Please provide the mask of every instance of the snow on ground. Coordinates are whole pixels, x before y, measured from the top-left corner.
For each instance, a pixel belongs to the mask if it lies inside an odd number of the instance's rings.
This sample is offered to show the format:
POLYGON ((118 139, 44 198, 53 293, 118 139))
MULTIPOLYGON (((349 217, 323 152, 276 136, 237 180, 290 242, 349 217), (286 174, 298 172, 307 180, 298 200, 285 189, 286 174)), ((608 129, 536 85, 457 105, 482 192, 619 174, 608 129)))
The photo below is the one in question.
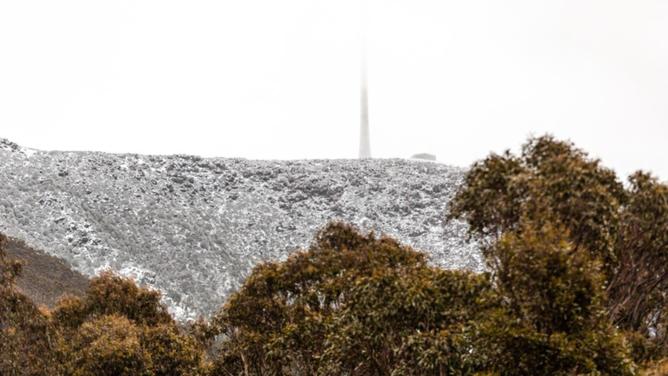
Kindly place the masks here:
POLYGON ((345 220, 362 228, 393 236, 405 243, 429 253, 433 263, 450 268, 481 269, 481 258, 477 246, 466 242, 466 226, 461 222, 443 223, 447 204, 462 182, 464 170, 437 163, 412 160, 331 160, 261 161, 183 156, 118 155, 92 152, 43 152, 25 148, 0 138, 0 230, 66 260, 77 270, 90 276, 108 267, 163 292, 164 300, 180 320, 213 313, 259 261, 284 259, 295 249, 308 246, 315 232, 331 220, 345 220))

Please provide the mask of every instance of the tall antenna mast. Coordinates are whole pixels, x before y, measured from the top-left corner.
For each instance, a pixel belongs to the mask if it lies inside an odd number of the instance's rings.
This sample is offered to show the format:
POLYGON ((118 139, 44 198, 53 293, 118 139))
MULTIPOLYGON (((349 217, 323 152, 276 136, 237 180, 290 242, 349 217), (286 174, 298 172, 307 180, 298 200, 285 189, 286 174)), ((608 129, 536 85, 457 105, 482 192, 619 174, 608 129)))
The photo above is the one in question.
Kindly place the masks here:
POLYGON ((369 122, 368 99, 367 57, 367 25, 368 13, 367 0, 361 1, 362 10, 361 11, 361 76, 360 115, 360 137, 359 158, 362 159, 371 158, 371 156, 369 122))

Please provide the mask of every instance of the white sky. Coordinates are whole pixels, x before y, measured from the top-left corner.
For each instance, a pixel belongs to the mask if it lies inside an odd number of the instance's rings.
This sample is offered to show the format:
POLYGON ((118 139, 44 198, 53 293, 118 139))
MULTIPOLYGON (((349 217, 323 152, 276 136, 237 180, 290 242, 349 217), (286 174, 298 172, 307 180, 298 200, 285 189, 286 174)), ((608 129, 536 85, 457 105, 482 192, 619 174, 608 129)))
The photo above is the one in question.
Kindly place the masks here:
MULTIPOLYGON (((0 5, 0 136, 39 149, 84 150, 278 159, 307 158, 353 158, 357 156, 359 117, 360 0, 307 0, 181 1, 1 0, 0 5)), ((444 163, 465 166, 491 152, 520 146, 528 135, 548 132, 573 141, 625 175, 636 168, 650 169, 666 181, 668 172, 668 0, 458 0, 369 0, 369 67, 372 150, 375 157, 406 157, 418 152, 434 153, 444 163)))

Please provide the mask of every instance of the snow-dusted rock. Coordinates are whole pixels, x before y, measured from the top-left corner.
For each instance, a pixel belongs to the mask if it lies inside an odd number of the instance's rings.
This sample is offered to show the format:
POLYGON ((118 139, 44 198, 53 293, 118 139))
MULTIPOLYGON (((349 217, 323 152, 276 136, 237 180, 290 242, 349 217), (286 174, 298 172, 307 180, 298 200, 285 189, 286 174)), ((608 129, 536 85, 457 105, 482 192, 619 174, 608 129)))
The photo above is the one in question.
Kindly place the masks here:
POLYGON ((181 320, 212 313, 241 282, 255 264, 263 260, 283 260, 291 251, 308 245, 316 231, 329 221, 339 219, 395 237, 406 243, 429 253, 434 263, 446 267, 479 270, 482 264, 477 246, 466 243, 466 226, 461 223, 443 223, 447 204, 461 183, 464 170, 437 163, 408 160, 331 160, 265 161, 177 156, 118 155, 92 152, 48 152, 25 148, 0 138, 0 231, 67 260, 78 271, 91 276, 106 267, 135 278, 141 283, 160 289, 173 313, 181 320))

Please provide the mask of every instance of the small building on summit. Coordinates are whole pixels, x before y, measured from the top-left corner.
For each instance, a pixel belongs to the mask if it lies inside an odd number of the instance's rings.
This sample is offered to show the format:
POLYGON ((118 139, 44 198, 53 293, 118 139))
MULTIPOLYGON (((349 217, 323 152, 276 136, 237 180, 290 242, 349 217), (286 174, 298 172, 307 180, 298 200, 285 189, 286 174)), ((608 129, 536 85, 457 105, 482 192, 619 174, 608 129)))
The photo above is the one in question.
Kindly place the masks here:
POLYGON ((419 153, 412 156, 411 155, 411 159, 419 159, 423 160, 436 161, 436 156, 432 154, 426 153, 419 153))

